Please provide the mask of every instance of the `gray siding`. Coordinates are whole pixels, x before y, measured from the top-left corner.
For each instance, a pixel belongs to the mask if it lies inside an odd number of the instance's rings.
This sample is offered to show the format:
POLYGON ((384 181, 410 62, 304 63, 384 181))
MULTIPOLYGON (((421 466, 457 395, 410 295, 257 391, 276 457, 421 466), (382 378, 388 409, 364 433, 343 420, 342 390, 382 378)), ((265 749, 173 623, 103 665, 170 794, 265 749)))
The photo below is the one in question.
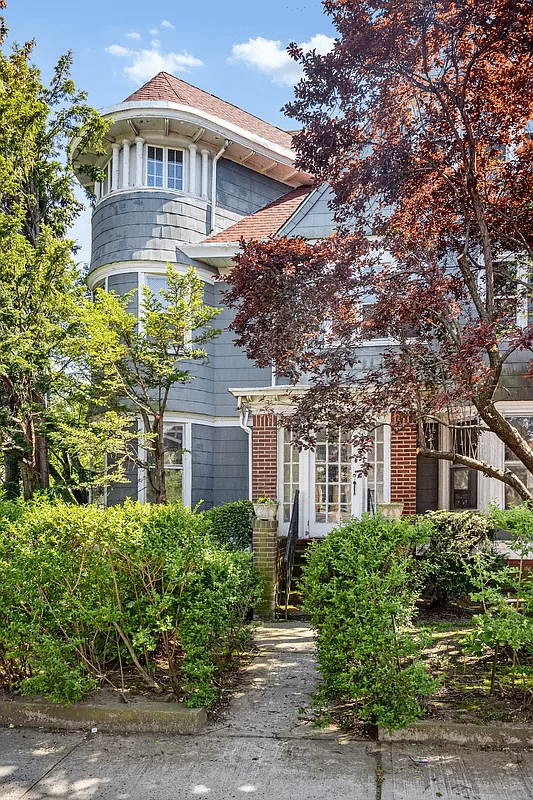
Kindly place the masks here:
POLYGON ((218 207, 243 215, 251 214, 286 193, 290 187, 265 175, 255 172, 240 164, 221 158, 217 166, 217 183, 216 202, 218 207))
POLYGON ((248 435, 239 427, 220 427, 214 429, 215 434, 214 443, 214 485, 213 502, 215 506, 227 502, 248 498, 249 489, 248 484, 248 435))
POLYGON ((116 483, 107 488, 106 506, 120 505, 124 503, 127 499, 138 500, 138 475, 136 467, 131 466, 126 469, 125 476, 128 480, 128 483, 116 483))
POLYGON ((113 292, 121 297, 131 291, 135 291, 126 309, 134 315, 138 315, 138 277, 137 273, 123 273, 125 274, 110 275, 108 278, 108 291, 113 292))
POLYGON ((217 282, 214 286, 206 285, 204 298, 206 303, 221 308, 221 313, 212 323, 222 331, 221 335, 207 346, 208 364, 187 363, 183 364, 193 377, 191 383, 176 385, 169 395, 168 411, 198 413, 216 417, 231 416, 238 418, 235 398, 228 391, 228 387, 242 387, 269 386, 271 382, 271 368, 258 370, 246 356, 242 348, 237 348, 234 343, 234 335, 227 329, 235 313, 222 304, 221 294, 228 286, 217 282))
POLYGON ((234 311, 228 308, 222 304, 221 293, 229 287, 225 284, 217 283, 215 287, 219 297, 218 304, 222 311, 217 323, 223 331, 216 344, 216 354, 214 360, 214 378, 213 397, 216 414, 222 416, 237 414, 235 398, 228 391, 228 387, 240 388, 244 387, 271 386, 271 368, 259 369, 247 358, 243 349, 235 346, 234 341, 235 337, 228 327, 234 316, 234 311))
POLYGON ((201 508, 205 509, 231 501, 248 498, 248 435, 239 427, 213 427, 206 425, 192 424, 192 481, 191 502, 193 508, 198 502, 203 501, 201 508))
POLYGON ((191 507, 193 508, 202 500, 202 511, 213 506, 213 489, 214 479, 213 450, 214 428, 210 426, 193 424, 191 427, 192 431, 191 454, 192 467, 191 486, 191 507))
POLYGON ((207 202, 189 197, 176 197, 175 193, 159 190, 150 192, 144 191, 133 191, 110 196, 99 203, 93 212, 92 225, 92 249, 91 270, 108 263, 127 260, 183 261, 183 254, 179 255, 179 243, 197 243, 207 236, 207 202))
POLYGON ((309 196, 301 205, 295 213, 279 231, 280 236, 285 235, 291 237, 300 236, 306 239, 321 239, 332 234, 335 228, 332 212, 328 204, 332 196, 332 192, 327 185, 323 185, 309 196))

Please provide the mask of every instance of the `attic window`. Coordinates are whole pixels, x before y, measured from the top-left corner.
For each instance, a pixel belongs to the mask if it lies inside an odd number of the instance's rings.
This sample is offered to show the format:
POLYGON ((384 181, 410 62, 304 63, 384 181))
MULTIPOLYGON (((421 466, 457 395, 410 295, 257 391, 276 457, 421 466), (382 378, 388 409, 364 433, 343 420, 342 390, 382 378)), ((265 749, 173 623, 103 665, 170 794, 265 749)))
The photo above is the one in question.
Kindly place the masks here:
POLYGON ((183 189, 183 151, 160 147, 148 146, 147 151, 147 185, 150 187, 158 187, 179 190, 183 189))

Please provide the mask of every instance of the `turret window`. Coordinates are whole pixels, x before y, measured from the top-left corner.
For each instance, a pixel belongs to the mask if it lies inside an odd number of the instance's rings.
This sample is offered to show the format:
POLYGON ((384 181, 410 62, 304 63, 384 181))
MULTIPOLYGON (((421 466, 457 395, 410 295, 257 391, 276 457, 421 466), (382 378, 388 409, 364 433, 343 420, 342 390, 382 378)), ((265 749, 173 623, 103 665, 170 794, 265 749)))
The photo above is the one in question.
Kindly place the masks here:
POLYGON ((148 146, 147 151, 147 185, 150 187, 158 187, 179 190, 183 189, 183 151, 167 148, 148 146))
POLYGON ((112 192, 132 187, 149 187, 183 191, 184 187, 184 154, 182 150, 150 145, 146 146, 142 144, 134 149, 128 146, 127 151, 114 145, 113 156, 103 168, 103 180, 94 188, 99 200, 112 192))
POLYGON ((181 190, 183 183, 183 154, 181 151, 168 149, 167 154, 168 161, 167 164, 167 168, 168 188, 181 190))
POLYGON ((163 148, 149 146, 148 149, 147 172, 147 182, 148 186, 157 187, 163 187, 163 148))

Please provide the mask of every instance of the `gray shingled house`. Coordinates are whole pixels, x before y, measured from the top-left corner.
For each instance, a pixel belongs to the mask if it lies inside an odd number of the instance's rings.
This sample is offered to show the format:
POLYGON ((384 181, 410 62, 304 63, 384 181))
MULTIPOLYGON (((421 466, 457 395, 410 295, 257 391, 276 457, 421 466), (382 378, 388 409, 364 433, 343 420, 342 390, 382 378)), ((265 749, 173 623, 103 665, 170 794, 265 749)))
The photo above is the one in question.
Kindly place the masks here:
MULTIPOLYGON (((503 484, 477 473, 464 475, 448 464, 417 458, 415 431, 394 435, 387 426, 377 431, 370 476, 354 479, 351 455, 348 445, 319 439, 316 450, 299 453, 276 424, 275 410, 287 403, 286 388, 278 385, 271 369, 258 370, 233 343, 228 327, 231 313, 219 299, 226 286, 219 279, 231 270, 240 239, 273 235, 300 235, 313 241, 329 234, 333 228, 326 188, 313 186, 312 176, 295 169, 291 135, 163 71, 119 104, 101 112, 113 121, 105 140, 106 154, 92 160, 105 170, 105 181, 94 187, 97 199, 92 217, 92 252, 89 288, 103 287, 121 294, 146 285, 157 291, 163 284, 167 261, 181 270, 193 264, 205 286, 205 302, 223 308, 217 322, 224 334, 210 344, 208 365, 195 367, 193 382, 175 388, 165 422, 166 446, 183 454, 169 460, 175 496, 192 506, 203 499, 206 507, 239 498, 256 497, 266 492, 281 499, 280 533, 287 529, 294 490, 300 489, 300 536, 324 536, 336 523, 390 499, 404 502, 404 514, 435 508, 486 508, 491 501, 505 503, 503 484)), ((516 424, 533 431, 533 403, 517 377, 518 385, 501 406, 516 424)), ((129 484, 110 488, 106 502, 117 503, 127 496, 147 500, 147 490, 142 473, 131 472, 129 484)), ((500 440, 488 433, 479 443, 481 456, 496 463, 513 465, 500 440)), ((362 364, 374 365, 384 343, 376 340, 364 344, 362 364)), ((523 375, 523 364, 517 364, 517 376, 523 375)))

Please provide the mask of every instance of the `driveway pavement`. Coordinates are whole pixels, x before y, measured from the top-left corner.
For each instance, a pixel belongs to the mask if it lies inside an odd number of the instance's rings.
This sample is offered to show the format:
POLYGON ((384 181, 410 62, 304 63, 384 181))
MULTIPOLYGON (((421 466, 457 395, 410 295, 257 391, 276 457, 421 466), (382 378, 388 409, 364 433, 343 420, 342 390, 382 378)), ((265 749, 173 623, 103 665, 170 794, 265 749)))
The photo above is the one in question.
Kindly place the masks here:
POLYGON ((199 735, 164 737, 141 735, 121 736, 88 731, 56 733, 41 730, 14 728, 0 729, 0 800, 165 800, 205 797, 209 800, 240 798, 289 800, 429 800, 433 798, 475 800, 531 800, 533 796, 533 752, 529 750, 497 750, 357 741, 334 729, 314 730, 299 709, 306 706, 317 680, 310 629, 298 623, 278 623, 262 627, 255 636, 259 652, 248 669, 246 683, 231 704, 223 720, 206 727, 199 735))

